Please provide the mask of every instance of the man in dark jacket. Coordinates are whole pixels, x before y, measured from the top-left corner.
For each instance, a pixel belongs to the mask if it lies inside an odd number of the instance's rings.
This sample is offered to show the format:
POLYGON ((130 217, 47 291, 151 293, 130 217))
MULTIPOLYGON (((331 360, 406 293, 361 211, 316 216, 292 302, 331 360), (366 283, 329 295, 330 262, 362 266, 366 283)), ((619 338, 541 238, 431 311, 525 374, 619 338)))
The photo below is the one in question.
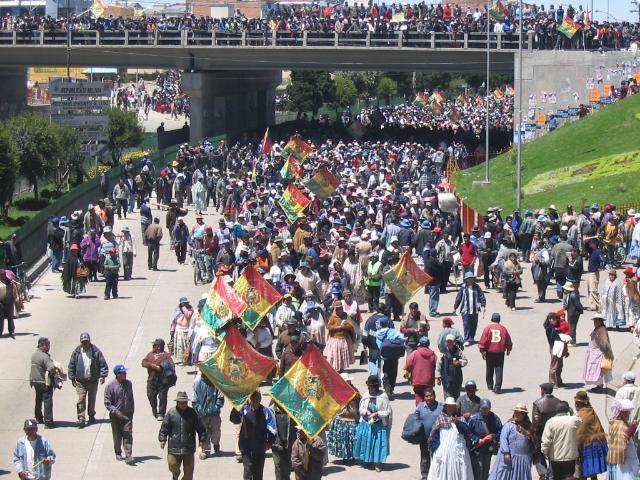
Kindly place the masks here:
POLYGON ((170 353, 164 351, 165 343, 163 339, 159 338, 153 341, 152 351, 142 360, 142 367, 147 368, 148 372, 147 387, 147 396, 152 409, 153 416, 161 422, 166 412, 167 404, 167 397, 170 386, 163 381, 163 367, 160 365, 164 362, 173 362, 172 358, 170 353))
POLYGON ((498 450, 502 423, 498 416, 491 411, 491 401, 483 398, 480 402, 480 410, 472 416, 469 421, 469 427, 471 435, 471 446, 470 456, 475 479, 480 480, 487 480, 489 475, 491 461, 492 457, 498 450))
POLYGON ((164 450, 167 440, 169 442, 167 455, 168 465, 174 480, 178 480, 181 472, 181 465, 183 472, 182 480, 193 480, 194 456, 196 449, 196 431, 201 448, 207 435, 206 429, 195 410, 188 406, 189 399, 186 392, 178 392, 176 399, 176 407, 169 410, 163 420, 158 437, 160 447, 164 450))
POLYGON ((44 337, 40 337, 37 345, 37 349, 31 357, 31 368, 29 380, 30 384, 35 390, 35 417, 38 423, 44 423, 46 428, 54 428, 53 413, 53 397, 54 385, 47 382, 47 376, 55 373, 57 369, 50 355, 50 342, 48 338, 44 337), (44 404, 44 416, 43 413, 43 402, 44 404))
POLYGON ((540 385, 541 391, 541 397, 533 402, 532 417, 532 429, 534 437, 534 446, 535 454, 534 458, 539 458, 535 465, 536 471, 541 478, 550 473, 550 469, 547 465, 544 455, 541 454, 541 443, 543 431, 546 424, 549 419, 555 416, 557 407, 561 400, 553 395, 553 389, 554 385, 551 383, 544 383, 540 385))
POLYGON ((199 374, 194 382, 192 405, 194 409, 199 416, 207 431, 207 437, 204 443, 204 447, 200 453, 199 458, 204 461, 211 452, 211 447, 212 443, 215 454, 219 453, 220 449, 221 427, 221 421, 220 412, 224 404, 224 397, 221 392, 217 389, 205 375, 199 374))
POLYGON ((96 396, 98 388, 98 382, 103 385, 108 373, 108 365, 101 351, 96 346, 92 344, 88 333, 85 332, 80 335, 80 345, 72 352, 68 366, 68 376, 76 390, 78 397, 77 408, 78 424, 78 428, 84 428, 85 424, 85 412, 88 411, 89 419, 89 424, 95 423, 95 410, 96 396), (88 409, 87 406, 87 395, 88 397, 88 409))
POLYGON ((54 273, 60 273, 59 267, 62 260, 62 254, 64 247, 64 230, 59 225, 59 218, 54 216, 47 228, 47 242, 51 252, 51 268, 54 273))
POLYGON ((124 460, 129 465, 133 465, 132 450, 133 437, 132 432, 132 423, 135 407, 132 384, 127 378, 127 370, 122 364, 118 364, 113 369, 116 379, 109 383, 105 389, 104 396, 104 404, 109 413, 116 458, 119 461, 124 460), (123 459, 122 454, 123 447, 125 456, 123 459))
POLYGON ((249 402, 241 409, 240 414, 242 419, 239 442, 239 447, 242 454, 242 459, 244 471, 243 480, 262 480, 266 450, 273 444, 275 440, 276 426, 275 415, 270 409, 261 404, 261 392, 255 391, 251 396, 249 402))

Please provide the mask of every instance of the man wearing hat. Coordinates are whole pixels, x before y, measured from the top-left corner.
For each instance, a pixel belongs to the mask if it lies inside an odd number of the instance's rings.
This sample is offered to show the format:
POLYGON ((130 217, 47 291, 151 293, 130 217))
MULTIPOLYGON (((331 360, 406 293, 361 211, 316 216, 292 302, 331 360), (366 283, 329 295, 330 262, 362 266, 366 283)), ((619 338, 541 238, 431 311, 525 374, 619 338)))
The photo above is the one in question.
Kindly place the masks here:
POLYGON ((538 458, 535 464, 536 471, 540 477, 545 477, 549 472, 549 468, 545 458, 541 453, 541 445, 543 432, 547 421, 555 415, 558 406, 562 401, 553 395, 554 384, 550 383, 544 383, 540 385, 541 393, 541 397, 533 402, 532 415, 532 425, 531 429, 534 437, 534 450, 536 454, 534 458, 538 458))
POLYGON ((471 435, 471 449, 470 454, 475 480, 487 480, 489 476, 491 461, 493 455, 498 453, 502 423, 500 419, 495 413, 491 411, 492 405, 490 399, 481 399, 479 402, 479 411, 471 416, 469 420, 469 428, 471 435))
POLYGON ((105 279, 104 299, 108 301, 112 295, 115 300, 118 298, 118 278, 120 266, 120 260, 116 248, 114 247, 106 251, 103 266, 103 272, 105 279))
POLYGON ((468 380, 465 384, 465 393, 458 398, 456 402, 457 406, 457 413, 461 416, 468 422, 471 416, 479 412, 480 406, 480 398, 477 394, 477 385, 475 380, 468 380))
POLYGON ((128 201, 131 196, 131 192, 125 183, 123 178, 120 178, 118 182, 115 186, 112 193, 113 198, 117 203, 117 213, 118 219, 121 219, 123 214, 125 219, 128 209, 128 201))
POLYGON ((464 346, 469 346, 474 340, 478 323, 478 315, 482 308, 486 309, 486 299, 483 291, 477 284, 475 274, 471 271, 467 271, 464 275, 464 283, 460 288, 457 294, 454 304, 454 316, 459 307, 462 316, 464 331, 464 346))
POLYGON ((455 336, 450 334, 446 338, 446 348, 439 361, 436 368, 436 380, 438 385, 442 385, 444 398, 451 397, 456 401, 459 396, 463 381, 463 375, 462 368, 466 366, 468 362, 461 349, 455 342, 455 336))
POLYGON ((295 472, 296 480, 318 480, 323 477, 324 459, 327 450, 327 446, 320 435, 310 439, 305 433, 300 426, 296 425, 297 438, 293 444, 291 460, 292 464, 292 470, 295 472))
POLYGON ((189 230, 187 226, 184 221, 184 218, 181 216, 177 218, 177 222, 173 229, 173 245, 178 263, 182 265, 186 259, 186 255, 187 245, 189 238, 189 230))
POLYGON ((133 259, 136 255, 136 245, 130 230, 129 226, 123 226, 121 230, 122 234, 118 243, 118 247, 122 257, 123 275, 125 281, 132 279, 133 259))
POLYGON ((50 347, 50 342, 48 338, 44 337, 40 337, 37 346, 37 350, 31 355, 31 367, 29 381, 31 387, 35 389, 35 417, 38 423, 44 423, 46 428, 54 428, 53 415, 53 397, 54 387, 52 383, 48 384, 47 379, 47 375, 53 375, 56 371, 56 367, 49 353, 50 347), (44 402, 44 416, 42 412, 44 402))
POLYGON ((631 418, 635 418, 635 413, 640 406, 640 388, 635 384, 636 376, 633 371, 628 371, 623 374, 623 384, 616 393, 615 398, 617 400, 624 400, 622 399, 630 400, 634 404, 635 408, 631 418))
POLYGON ((500 324, 501 318, 498 312, 492 314, 491 323, 483 331, 478 346, 481 354, 486 363, 486 380, 487 388, 494 391, 494 393, 499 394, 501 390, 503 378, 503 371, 505 352, 508 356, 513 347, 510 335, 506 327, 500 324))
POLYGON ((105 389, 104 396, 104 404, 109 414, 112 431, 116 460, 120 461, 124 460, 128 465, 133 465, 132 450, 133 437, 132 432, 132 421, 135 409, 135 405, 132 384, 127 378, 127 370, 124 365, 118 364, 113 369, 115 379, 109 383, 105 389), (122 456, 123 448, 125 456, 122 456))
POLYGON ((98 382, 103 385, 108 373, 108 365, 100 349, 91 343, 90 335, 85 332, 80 334, 80 345, 72 352, 68 366, 68 376, 76 390, 78 397, 77 407, 78 423, 78 428, 84 428, 85 424, 85 412, 88 411, 90 425, 95 423, 95 410, 96 396, 98 388, 98 382), (88 398, 88 410, 87 407, 87 396, 88 398))
POLYGON ((175 381, 175 367, 171 354, 165 351, 165 343, 162 338, 158 338, 153 341, 152 347, 152 351, 145 356, 141 363, 142 367, 147 369, 148 373, 147 386, 147 395, 152 411, 153 416, 157 418, 158 421, 162 421, 166 412, 168 391, 172 385, 167 384, 168 375, 172 373, 175 381))
POLYGON ((64 241, 65 231, 59 226, 59 217, 53 217, 47 227, 47 242, 48 246, 51 251, 51 268, 53 273, 60 273, 59 267, 62 260, 62 253, 64 249, 64 241))
POLYGON ((196 449, 196 434, 201 448, 207 436, 207 431, 195 410, 188 405, 189 399, 186 392, 178 392, 175 399, 176 407, 169 410, 163 420, 158 436, 161 449, 164 449, 168 439, 168 449, 167 458, 169 470, 173 476, 173 480, 178 480, 182 469, 183 475, 181 480, 193 480, 194 460, 196 449))
POLYGON ((429 441, 430 433, 435 422, 442 412, 443 408, 442 404, 436 401, 436 395, 432 387, 424 389, 424 401, 417 406, 415 411, 418 415, 423 425, 424 439, 420 443, 420 464, 421 480, 427 480, 431 464, 431 446, 429 441))
POLYGON ((25 420, 23 427, 25 434, 17 440, 13 455, 13 464, 16 474, 22 479, 27 479, 50 480, 52 465, 55 461, 56 455, 52 447, 46 438, 37 433, 38 428, 36 420, 32 419, 25 420))

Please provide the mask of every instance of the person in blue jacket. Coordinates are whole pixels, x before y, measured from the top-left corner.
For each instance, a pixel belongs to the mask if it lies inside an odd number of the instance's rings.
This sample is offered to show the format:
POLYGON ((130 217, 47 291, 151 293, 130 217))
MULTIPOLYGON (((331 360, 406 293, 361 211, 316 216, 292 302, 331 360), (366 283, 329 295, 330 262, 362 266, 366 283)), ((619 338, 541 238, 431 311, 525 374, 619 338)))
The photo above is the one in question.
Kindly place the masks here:
POLYGON ((492 456, 497 453, 499 446, 500 435, 502 427, 502 423, 499 417, 490 410, 492 406, 490 400, 483 398, 480 402, 480 411, 472 416, 469 421, 469 428, 471 436, 471 449, 470 453, 474 477, 477 480, 487 480, 489 476, 492 456))
POLYGON ((35 419, 29 419, 24 422, 24 428, 25 436, 18 439, 13 455, 13 463, 16 472, 21 479, 34 480, 32 479, 45 480, 49 480, 51 476, 52 465, 55 461, 56 455, 53 449, 47 439, 37 433, 38 429, 37 423, 35 419))
POLYGON ((221 410, 224 405, 224 396, 206 376, 199 372, 194 381, 193 388, 192 406, 202 421, 207 431, 207 437, 204 442, 204 446, 199 455, 199 459, 203 460, 207 458, 211 452, 211 445, 213 445, 214 453, 218 454, 220 450, 221 426, 221 419, 220 414, 221 410))
POLYGON ((431 464, 431 453, 428 439, 436 420, 442 412, 443 408, 442 404, 436 401, 436 396, 435 391, 431 388, 426 388, 424 392, 424 401, 417 406, 415 413, 417 413, 422 423, 423 427, 424 438, 420 443, 420 464, 421 480, 427 480, 431 464))

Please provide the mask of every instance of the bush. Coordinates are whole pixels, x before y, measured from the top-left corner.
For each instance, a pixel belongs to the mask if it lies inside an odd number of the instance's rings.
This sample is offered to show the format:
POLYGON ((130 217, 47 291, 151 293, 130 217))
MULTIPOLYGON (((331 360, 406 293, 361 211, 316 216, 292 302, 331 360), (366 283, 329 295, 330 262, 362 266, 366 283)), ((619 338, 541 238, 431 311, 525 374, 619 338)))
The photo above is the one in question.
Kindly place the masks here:
POLYGON ((98 177, 104 172, 110 170, 110 167, 103 165, 96 166, 94 165, 87 170, 87 174, 86 176, 88 180, 94 179, 98 177))
POLYGON ((18 209, 25 211, 38 211, 44 208, 50 204, 50 200, 45 198, 36 199, 31 197, 27 198, 22 198, 17 200, 13 202, 13 206, 18 209))
POLYGON ((50 199, 54 200, 59 198, 64 195, 65 192, 61 191, 45 189, 43 189, 40 193, 41 198, 50 199))

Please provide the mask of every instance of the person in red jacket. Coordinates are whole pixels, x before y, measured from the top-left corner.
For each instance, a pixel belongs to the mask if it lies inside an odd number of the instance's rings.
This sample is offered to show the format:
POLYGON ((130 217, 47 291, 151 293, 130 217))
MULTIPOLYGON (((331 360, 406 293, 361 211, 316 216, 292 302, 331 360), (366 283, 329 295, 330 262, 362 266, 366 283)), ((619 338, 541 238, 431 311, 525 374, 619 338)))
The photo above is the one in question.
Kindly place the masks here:
POLYGON ((513 347, 511 338, 507 329, 500 324, 501 318, 499 313, 493 313, 491 319, 491 323, 483 330, 480 341, 478 345, 482 356, 486 363, 486 380, 487 388, 494 391, 494 393, 499 394, 501 390, 503 378, 503 371, 505 352, 508 356, 513 347), (494 373, 495 375, 495 384, 494 381, 494 373))
POLYGON ((417 405, 424 401, 424 393, 427 388, 432 389, 435 385, 435 372, 437 360, 435 353, 429 347, 430 342, 426 336, 419 337, 417 348, 407 358, 405 364, 405 369, 410 376, 410 380, 413 386, 416 404, 417 405))
POLYGON ((460 246, 460 251, 461 255, 460 264, 462 265, 464 273, 469 272, 474 272, 474 266, 477 256, 477 250, 474 244, 470 240, 470 236, 467 232, 463 236, 463 242, 460 246))

